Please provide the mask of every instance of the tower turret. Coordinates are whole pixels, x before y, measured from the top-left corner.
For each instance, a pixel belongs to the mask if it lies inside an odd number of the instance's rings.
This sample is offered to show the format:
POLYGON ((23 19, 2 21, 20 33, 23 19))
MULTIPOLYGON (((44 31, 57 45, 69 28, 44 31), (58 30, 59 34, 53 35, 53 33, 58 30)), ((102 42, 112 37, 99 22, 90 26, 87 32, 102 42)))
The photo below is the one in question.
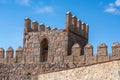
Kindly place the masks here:
POLYGON ((38 31, 38 22, 37 21, 33 21, 32 24, 32 31, 35 31, 33 32, 38 31))
POLYGON ((31 20, 29 18, 25 18, 24 23, 24 35, 25 35, 29 32, 31 31, 31 20))
POLYGON ((67 12, 66 17, 66 28, 64 28, 68 31, 69 28, 72 24, 71 25, 72 21, 72 16, 71 12, 67 12))
POLYGON ((3 48, 0 48, 0 59, 3 59, 5 54, 4 55, 5 52, 3 48))

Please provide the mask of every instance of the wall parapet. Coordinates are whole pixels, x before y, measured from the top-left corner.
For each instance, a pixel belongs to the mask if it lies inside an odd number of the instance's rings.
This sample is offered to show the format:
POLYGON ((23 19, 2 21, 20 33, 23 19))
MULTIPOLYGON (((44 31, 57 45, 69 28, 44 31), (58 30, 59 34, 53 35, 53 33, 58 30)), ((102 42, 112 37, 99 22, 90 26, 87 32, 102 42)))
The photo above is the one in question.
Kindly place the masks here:
MULTIPOLYGON (((45 26, 45 24, 44 23, 40 23, 40 25, 37 21, 33 21, 31 24, 31 19, 29 18, 25 18, 24 21, 24 35, 26 35, 30 32, 44 32, 57 31, 57 30, 60 31, 56 28, 52 29, 51 28, 50 26, 45 26)), ((63 30, 64 30, 64 29, 63 28, 63 30)))
POLYGON ((88 36, 89 28, 88 24, 85 23, 80 20, 75 16, 72 15, 71 12, 67 12, 66 17, 66 25, 65 29, 69 32, 69 31, 74 33, 87 39, 88 39, 88 36))
POLYGON ((89 28, 88 24, 85 23, 80 20, 75 16, 72 15, 71 12, 67 12, 66 17, 66 24, 65 29, 59 30, 57 28, 51 29, 50 25, 46 27, 45 24, 41 23, 39 26, 39 23, 37 21, 33 21, 31 24, 31 20, 30 18, 26 18, 24 21, 24 47, 19 47, 15 50, 11 47, 9 47, 6 51, 2 48, 0 48, 0 67, 3 66, 5 67, 1 68, 2 69, 3 69, 8 66, 6 65, 13 67, 13 69, 11 70, 9 69, 13 74, 16 79, 19 77, 23 76, 24 77, 30 76, 34 76, 47 73, 64 70, 66 70, 79 67, 88 66, 96 64, 103 63, 111 61, 120 60, 120 43, 117 42, 112 45, 112 54, 110 55, 108 55, 107 45, 103 43, 98 46, 97 49, 97 54, 94 54, 94 49, 92 45, 90 44, 88 44, 88 36, 89 28), (15 54, 15 58, 14 56, 15 54))
MULTIPOLYGON (((114 42, 116 43, 113 43, 112 48, 112 54, 109 54, 108 56, 107 48, 106 44, 103 43, 98 46, 97 52, 96 56, 95 54, 93 54, 94 49, 92 45, 91 44, 87 44, 84 48, 84 55, 81 55, 81 46, 80 48, 79 44, 77 44, 73 45, 72 50, 72 54, 68 56, 60 56, 63 57, 63 62, 61 63, 69 64, 73 64, 77 65, 77 67, 96 64, 112 61, 115 60, 120 60, 120 44, 118 42, 114 42)), ((12 64, 17 63, 21 63, 23 55, 23 48, 19 46, 16 50, 15 52, 17 53, 14 53, 14 51, 12 47, 9 47, 6 51, 2 48, 0 48, 0 63, 3 63, 8 64, 6 63, 12 64), (15 58, 14 56, 13 58, 14 54, 16 54, 15 58), (6 53, 6 58, 5 55, 5 51, 6 53)), ((54 64, 54 62, 50 62, 53 64, 54 64)), ((42 63, 41 61, 40 63, 42 63)))
POLYGON ((103 43, 98 46, 97 50, 97 54, 93 54, 94 49, 92 45, 91 44, 87 44, 84 48, 84 55, 80 55, 81 53, 80 54, 81 46, 80 48, 79 44, 77 44, 73 45, 72 52, 72 54, 68 56, 65 56, 64 59, 64 63, 68 62, 69 63, 75 63, 73 64, 80 66, 78 67, 83 66, 90 65, 102 63, 111 61, 116 60, 120 60, 120 44, 118 42, 114 42, 116 43, 113 43, 112 50, 112 54, 110 54, 108 55, 107 45, 103 43))
POLYGON ((21 63, 22 60, 23 48, 19 46, 15 51, 14 53, 14 49, 11 47, 9 47, 6 51, 2 48, 0 48, 0 63, 6 64, 10 64, 21 63), (6 52, 6 56, 5 54, 6 52), (14 56, 15 54, 15 58, 14 56))

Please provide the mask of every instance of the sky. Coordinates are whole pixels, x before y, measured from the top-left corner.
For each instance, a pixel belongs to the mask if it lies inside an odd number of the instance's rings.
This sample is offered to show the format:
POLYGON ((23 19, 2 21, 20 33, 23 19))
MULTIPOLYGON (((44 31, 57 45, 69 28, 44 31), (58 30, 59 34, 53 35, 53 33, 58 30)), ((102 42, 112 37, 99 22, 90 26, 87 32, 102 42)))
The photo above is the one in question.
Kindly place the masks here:
POLYGON ((56 27, 59 29, 64 29, 65 25, 66 15, 67 11, 69 11, 78 18, 82 21, 88 24, 89 24, 89 43, 93 45, 94 49, 94 53, 98 52, 97 51, 97 47, 100 43, 104 43, 108 46, 108 50, 110 54, 111 52, 111 47, 114 42, 120 42, 120 0, 0 0, 0 47, 2 47, 6 50, 9 46, 11 46, 15 49, 19 46, 23 46, 23 38, 24 20, 27 16, 28 18, 29 16, 32 21, 37 21, 40 23, 38 24, 43 23, 47 26, 51 26, 51 28, 55 28, 56 27))

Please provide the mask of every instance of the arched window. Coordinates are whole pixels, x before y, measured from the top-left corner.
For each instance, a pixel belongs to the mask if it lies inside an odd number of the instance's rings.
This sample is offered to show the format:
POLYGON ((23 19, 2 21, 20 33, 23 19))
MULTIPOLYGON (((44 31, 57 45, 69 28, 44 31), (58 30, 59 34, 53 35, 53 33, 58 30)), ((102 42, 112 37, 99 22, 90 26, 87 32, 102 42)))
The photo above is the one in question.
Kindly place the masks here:
POLYGON ((40 46, 40 62, 44 62, 47 61, 48 55, 48 40, 45 38, 41 41, 40 46))

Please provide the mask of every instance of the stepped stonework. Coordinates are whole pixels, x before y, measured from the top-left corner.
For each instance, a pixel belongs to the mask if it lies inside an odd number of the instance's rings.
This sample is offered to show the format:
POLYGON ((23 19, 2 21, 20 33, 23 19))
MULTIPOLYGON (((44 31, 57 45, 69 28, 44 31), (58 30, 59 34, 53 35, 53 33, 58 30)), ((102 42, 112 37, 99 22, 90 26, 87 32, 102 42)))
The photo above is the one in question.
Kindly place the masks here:
POLYGON ((9 47, 6 51, 2 48, 0 48, 0 80, 92 80, 96 79, 101 80, 105 79, 118 80, 120 77, 120 44, 117 42, 113 43, 112 48, 112 54, 110 55, 111 54, 108 55, 107 49, 107 45, 103 43, 100 44, 97 49, 97 54, 95 55, 93 54, 93 50, 94 50, 92 45, 88 43, 88 39, 89 28, 87 24, 79 20, 76 16, 72 16, 71 12, 67 12, 66 16, 66 20, 65 29, 59 30, 57 28, 51 29, 49 25, 47 27, 43 24, 39 25, 37 21, 33 21, 32 24, 30 18, 26 18, 24 21, 24 34, 23 47, 18 47, 16 51, 11 47, 9 47), (110 73, 111 77, 107 75, 106 72, 110 73), (12 55, 16 54, 16 56, 15 57, 12 55), (98 70, 101 69, 100 71, 98 70), (107 78, 110 77, 112 78, 107 78))

